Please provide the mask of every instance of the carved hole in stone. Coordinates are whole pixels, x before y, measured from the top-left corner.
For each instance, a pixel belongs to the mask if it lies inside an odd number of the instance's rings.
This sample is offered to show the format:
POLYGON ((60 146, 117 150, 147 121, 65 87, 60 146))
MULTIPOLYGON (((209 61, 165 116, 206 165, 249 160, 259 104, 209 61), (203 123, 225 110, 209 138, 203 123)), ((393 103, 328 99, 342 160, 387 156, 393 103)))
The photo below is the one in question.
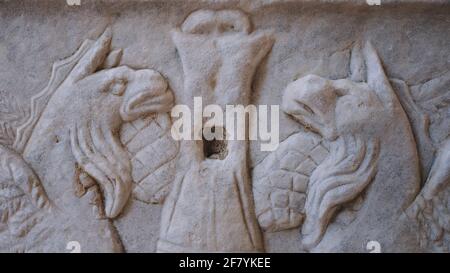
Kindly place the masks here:
POLYGON ((210 140, 209 140, 205 138, 205 134, 202 134, 203 142, 203 150, 205 158, 222 160, 227 157, 228 151, 227 146, 226 133, 225 128, 221 127, 213 127, 211 128, 207 128, 207 131, 209 131, 216 136, 218 136, 222 135, 222 137, 216 138, 216 137, 210 140))

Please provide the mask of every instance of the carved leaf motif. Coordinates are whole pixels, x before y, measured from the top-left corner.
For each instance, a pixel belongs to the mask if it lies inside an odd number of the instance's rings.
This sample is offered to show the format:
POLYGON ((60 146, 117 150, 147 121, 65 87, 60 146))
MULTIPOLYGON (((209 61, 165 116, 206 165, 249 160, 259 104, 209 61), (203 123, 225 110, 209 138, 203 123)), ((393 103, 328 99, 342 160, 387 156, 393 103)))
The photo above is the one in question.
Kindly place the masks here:
POLYGON ((450 72, 445 72, 440 76, 418 85, 409 86, 402 80, 392 80, 404 108, 407 113, 412 125, 417 143, 422 167, 422 176, 424 187, 406 212, 409 217, 418 224, 420 245, 425 249, 433 251, 448 252, 450 239, 450 189, 449 185, 450 181, 450 125, 449 121, 450 94, 448 86, 450 82, 450 72))
POLYGON ((450 164, 450 137, 444 143, 438 152, 424 187, 411 206, 407 211, 407 215, 417 222, 420 231, 419 236, 422 247, 435 251, 444 252, 449 252, 450 232, 450 164))
POLYGON ((0 224, 7 225, 10 234, 21 237, 26 235, 29 230, 35 225, 37 221, 36 214, 38 210, 46 210, 50 209, 50 203, 41 184, 37 177, 31 169, 23 160, 20 155, 9 149, 0 145, 0 224))
POLYGON ((441 142, 443 142, 450 134, 450 71, 447 72, 422 84, 411 86, 411 93, 415 102, 418 106, 422 113, 427 115, 430 120, 430 132, 431 138, 435 147, 438 148, 441 142))
POLYGON ((12 146, 15 140, 16 136, 16 131, 18 127, 22 124, 26 122, 30 115, 29 109, 26 108, 19 104, 16 98, 10 93, 0 92, 0 144, 7 146, 12 146))
POLYGON ((447 72, 438 77, 421 84, 410 86, 406 84, 403 80, 393 79, 391 81, 404 109, 407 114, 412 126, 417 144, 422 168, 422 181, 426 181, 435 157, 435 153, 439 147, 441 142, 445 140, 450 134, 450 124, 448 120, 450 119, 450 90, 448 87, 450 83, 450 72, 447 72))
POLYGON ((263 161, 254 168, 253 173, 253 192, 255 201, 256 213, 261 228, 265 231, 272 232, 299 227, 303 221, 304 217, 304 206, 306 198, 306 193, 311 173, 322 162, 329 152, 318 137, 311 134, 298 133, 291 136, 281 143, 276 151, 267 156, 263 161))
POLYGON ((416 101, 420 104, 424 106, 428 109, 435 109, 447 106, 450 104, 450 87, 449 89, 450 81, 450 71, 447 71, 440 76, 432 79, 422 84, 416 85, 413 88, 413 94, 416 101))
POLYGON ((430 137, 429 127, 430 121, 429 116, 421 110, 414 100, 409 87, 404 81, 396 79, 391 79, 391 83, 396 92, 402 106, 406 113, 411 124, 417 146, 418 152, 420 159, 422 181, 425 181, 432 165, 435 152, 435 148, 430 137))

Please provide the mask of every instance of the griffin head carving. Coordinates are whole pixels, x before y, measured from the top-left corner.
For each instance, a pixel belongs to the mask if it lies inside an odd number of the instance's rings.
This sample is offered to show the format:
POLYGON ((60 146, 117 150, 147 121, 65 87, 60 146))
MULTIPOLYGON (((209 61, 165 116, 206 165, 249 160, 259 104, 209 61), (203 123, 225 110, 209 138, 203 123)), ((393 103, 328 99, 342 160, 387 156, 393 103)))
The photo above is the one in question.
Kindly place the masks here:
POLYGON ((90 178, 94 179, 100 187, 104 202, 104 212, 108 218, 114 218, 119 214, 129 198, 132 188, 131 163, 127 152, 120 141, 118 133, 122 124, 150 114, 166 112, 170 109, 173 99, 172 93, 168 89, 167 81, 157 72, 149 69, 134 70, 126 66, 105 69, 95 72, 108 56, 111 33, 108 29, 79 62, 69 77, 69 83, 64 91, 85 98, 80 100, 76 104, 75 111, 88 108, 79 114, 78 119, 72 123, 70 136, 72 151, 80 168, 90 176, 81 176, 80 182, 87 188, 93 184, 90 178))
MULTIPOLYGON (((67 63, 57 65, 60 71, 71 64, 75 63, 66 75, 56 70, 47 90, 43 91, 31 104, 39 106, 40 101, 49 100, 44 108, 34 114, 19 136, 16 147, 20 151, 24 146, 24 157, 28 159, 40 158, 39 163, 43 165, 57 157, 72 165, 72 173, 76 175, 77 195, 82 196, 89 187, 98 187, 102 198, 97 198, 97 207, 101 207, 99 215, 113 218, 119 215, 126 203, 132 190, 132 181, 130 157, 120 140, 119 132, 123 124, 145 116, 165 112, 171 108, 173 97, 166 81, 158 72, 150 69, 136 70, 124 65, 118 66, 123 51, 110 49, 112 30, 108 28, 101 36, 79 55, 75 54, 79 60, 70 59, 67 63), (57 148, 51 139, 55 139, 68 146, 72 153, 68 154, 65 150, 51 151, 57 148), (53 129, 62 127, 67 129, 60 132, 53 129), (58 87, 57 81, 62 82, 58 87)), ((60 171, 53 168, 39 176, 52 175, 61 175, 60 171)), ((39 171, 42 166, 34 166, 39 171)), ((40 177, 44 182, 47 177, 40 177)))
POLYGON ((375 232, 385 227, 370 226, 371 218, 366 215, 376 215, 385 219, 395 219, 412 199, 418 188, 417 172, 418 168, 417 154, 409 123, 382 67, 380 59, 372 45, 367 43, 360 54, 351 54, 362 57, 357 61, 364 64, 367 78, 358 80, 355 75, 345 79, 333 80, 314 75, 307 75, 289 84, 284 93, 282 107, 285 113, 303 125, 308 133, 301 132, 286 139, 280 146, 282 151, 266 158, 260 166, 255 167, 254 176, 264 178, 268 170, 273 173, 277 169, 277 179, 283 181, 283 185, 270 178, 271 185, 266 184, 267 179, 254 182, 255 200, 259 223, 265 230, 274 231, 301 226, 303 248, 313 251, 319 249, 323 251, 343 249, 352 243, 356 244, 363 238, 354 238, 354 231, 364 225, 375 232), (399 174, 404 178, 400 179, 385 170, 387 168, 401 168, 410 171, 399 174), (383 204, 386 210, 379 210, 380 200, 397 200, 388 204, 383 204), (400 152, 403 158, 397 159, 394 167, 390 158, 397 157, 400 152), (331 228, 333 220, 341 215, 345 215, 331 228), (391 139, 402 139, 400 144, 391 139), (327 237, 328 232, 334 234, 327 237))

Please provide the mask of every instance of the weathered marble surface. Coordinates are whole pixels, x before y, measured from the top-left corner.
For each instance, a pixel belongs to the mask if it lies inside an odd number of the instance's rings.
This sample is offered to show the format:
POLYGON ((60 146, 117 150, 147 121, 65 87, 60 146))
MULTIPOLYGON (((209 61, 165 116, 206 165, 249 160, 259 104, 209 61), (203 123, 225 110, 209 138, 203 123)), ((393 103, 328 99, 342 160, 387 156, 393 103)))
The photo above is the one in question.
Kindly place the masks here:
POLYGON ((93 1, 81 0, 81 6, 70 6, 64 1, 0 1, 0 252, 67 252, 68 242, 78 241, 83 252, 223 251, 312 252, 365 252, 368 241, 378 241, 383 252, 450 251, 450 1, 381 1, 381 6, 370 6, 364 1, 230 1, 93 1), (259 141, 229 141, 226 152, 215 159, 204 159, 204 142, 176 141, 170 135, 171 120, 169 112, 174 103, 191 106, 193 96, 202 96, 207 104, 280 105, 280 145, 275 152, 261 151, 259 141))

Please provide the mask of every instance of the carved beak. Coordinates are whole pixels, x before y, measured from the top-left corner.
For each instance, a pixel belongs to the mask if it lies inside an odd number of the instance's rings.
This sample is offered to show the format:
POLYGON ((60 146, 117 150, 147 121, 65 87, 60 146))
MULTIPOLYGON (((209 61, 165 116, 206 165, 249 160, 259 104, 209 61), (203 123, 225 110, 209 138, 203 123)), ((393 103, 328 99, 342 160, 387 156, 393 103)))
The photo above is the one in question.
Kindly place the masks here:
POLYGON ((307 129, 317 133, 323 136, 323 130, 324 126, 315 115, 315 112, 312 107, 308 106, 307 102, 302 101, 293 99, 292 101, 287 102, 283 102, 283 108, 285 112, 291 116, 300 123, 307 129))
POLYGON ((336 135, 334 116, 334 112, 329 109, 334 109, 336 96, 333 91, 329 88, 327 80, 317 76, 309 75, 289 84, 285 91, 283 98, 282 107, 285 113, 291 116, 305 127, 305 129, 315 132, 329 139, 334 139, 336 135))
POLYGON ((121 117, 125 121, 132 121, 149 114, 167 112, 171 109, 174 99, 172 93, 168 87, 166 80, 158 73, 152 70, 138 70, 136 74, 128 84, 123 103, 120 110, 121 117))

